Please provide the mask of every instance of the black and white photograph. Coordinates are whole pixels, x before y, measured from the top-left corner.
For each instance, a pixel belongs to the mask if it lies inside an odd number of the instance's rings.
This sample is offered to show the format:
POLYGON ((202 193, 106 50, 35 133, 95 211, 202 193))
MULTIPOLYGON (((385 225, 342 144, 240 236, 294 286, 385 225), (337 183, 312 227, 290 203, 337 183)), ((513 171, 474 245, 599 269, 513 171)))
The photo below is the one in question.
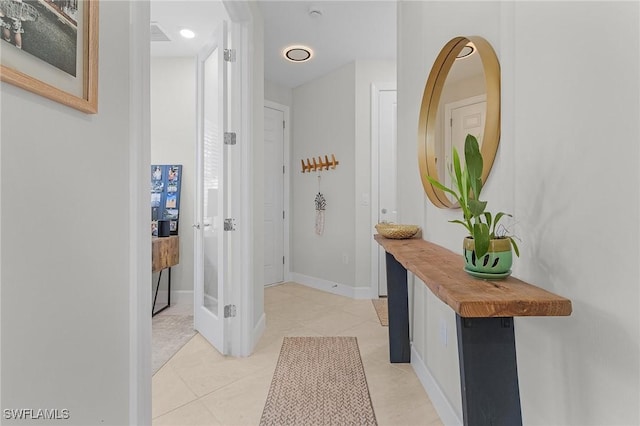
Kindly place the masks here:
POLYGON ((78 43, 78 24, 77 20, 78 8, 78 0, 0 0, 0 9, 2 32, 2 40, 30 54, 75 77, 77 73, 77 66, 76 62, 78 43))
POLYGON ((1 80, 88 114, 97 114, 98 98, 98 6, 99 0, 0 0, 0 49, 2 53, 0 60, 0 76, 1 80))

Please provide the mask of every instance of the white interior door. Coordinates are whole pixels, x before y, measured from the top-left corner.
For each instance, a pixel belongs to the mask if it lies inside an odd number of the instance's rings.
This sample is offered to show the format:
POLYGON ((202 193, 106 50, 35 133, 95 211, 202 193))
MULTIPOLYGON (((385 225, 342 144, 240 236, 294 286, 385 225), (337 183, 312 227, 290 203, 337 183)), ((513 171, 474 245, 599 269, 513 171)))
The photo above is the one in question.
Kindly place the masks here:
MULTIPOLYGON (((459 154, 461 162, 464 162, 464 146, 467 133, 471 134, 477 138, 481 147, 486 113, 486 95, 480 95, 451 103, 445 105, 445 123, 449 122, 449 126, 445 126, 445 142, 444 147, 445 165, 447 169, 452 162, 452 149, 455 147, 459 154)), ((444 185, 451 188, 451 177, 447 170, 445 174, 444 185)))
POLYGON ((284 280, 284 111, 264 106, 264 263, 265 285, 281 282, 284 280))
POLYGON ((198 102, 199 124, 198 128, 196 218, 195 232, 196 236, 194 303, 194 321, 196 330, 224 355, 229 351, 226 336, 225 303, 229 279, 229 233, 225 231, 224 220, 227 216, 229 195, 228 160, 224 143, 224 133, 227 129, 228 96, 227 91, 227 64, 224 59, 224 50, 227 45, 227 24, 223 21, 220 25, 212 45, 198 56, 198 102))
MULTIPOLYGON (((379 90, 377 98, 377 117, 374 117, 374 122, 377 121, 377 147, 373 148, 377 150, 378 165, 377 176, 378 199, 377 212, 377 222, 397 222, 398 218, 397 205, 397 98, 395 88, 391 90, 379 90)), ((387 296, 386 266, 385 251, 379 245, 377 249, 378 289, 378 295, 387 296)))

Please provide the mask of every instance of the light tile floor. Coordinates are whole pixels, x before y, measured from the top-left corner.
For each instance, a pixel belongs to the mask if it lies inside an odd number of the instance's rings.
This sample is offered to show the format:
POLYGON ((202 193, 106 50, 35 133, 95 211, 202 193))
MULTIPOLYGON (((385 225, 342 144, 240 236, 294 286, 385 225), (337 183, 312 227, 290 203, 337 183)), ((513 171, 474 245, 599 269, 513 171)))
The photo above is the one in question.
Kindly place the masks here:
POLYGON ((265 310, 267 317, 267 328, 253 355, 247 358, 233 358, 220 355, 199 333, 153 376, 153 400, 152 413, 154 425, 258 425, 284 336, 353 336, 357 337, 376 417, 379 425, 417 425, 431 426, 443 425, 410 365, 406 364, 389 364, 388 359, 388 329, 381 326, 370 300, 356 300, 323 292, 294 283, 287 283, 265 288, 265 310))

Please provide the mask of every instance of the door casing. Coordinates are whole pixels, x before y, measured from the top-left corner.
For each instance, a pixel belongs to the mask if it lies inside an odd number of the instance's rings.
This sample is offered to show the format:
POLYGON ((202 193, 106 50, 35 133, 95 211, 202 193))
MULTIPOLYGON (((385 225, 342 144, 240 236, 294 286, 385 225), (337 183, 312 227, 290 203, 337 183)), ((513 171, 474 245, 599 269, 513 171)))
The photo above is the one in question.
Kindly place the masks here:
MULTIPOLYGON (((380 164, 380 158, 378 148, 380 144, 379 119, 379 102, 381 92, 390 91, 396 91, 396 82, 388 82, 386 83, 372 83, 371 88, 371 157, 372 161, 371 166, 371 230, 372 234, 376 234, 375 226, 378 222, 380 206, 379 194, 380 164)), ((372 237, 371 242, 371 298, 377 298, 380 294, 380 275, 379 271, 380 265, 380 246, 372 237)))
MULTIPOLYGON (((290 149, 290 107, 274 102, 265 100, 264 107, 282 111, 284 121, 283 144, 283 163, 284 167, 283 180, 283 186, 282 209, 284 213, 283 226, 283 254, 284 258, 283 269, 283 281, 290 281, 290 180, 291 172, 290 149)), ((270 284, 265 282, 266 286, 270 284)))

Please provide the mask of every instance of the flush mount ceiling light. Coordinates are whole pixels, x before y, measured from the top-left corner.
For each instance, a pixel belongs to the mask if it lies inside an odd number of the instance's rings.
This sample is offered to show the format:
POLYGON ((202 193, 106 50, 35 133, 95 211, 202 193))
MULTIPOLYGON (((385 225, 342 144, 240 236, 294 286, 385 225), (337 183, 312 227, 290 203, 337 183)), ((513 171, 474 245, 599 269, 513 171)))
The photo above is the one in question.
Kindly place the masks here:
POLYGON ((303 62, 307 61, 311 59, 313 55, 313 51, 309 47, 303 46, 297 45, 299 46, 289 46, 283 50, 283 54, 286 59, 292 62, 303 62))
POLYGON ((469 42, 468 44, 464 46, 460 52, 456 57, 456 61, 458 59, 462 59, 468 57, 473 54, 475 50, 475 45, 474 47, 473 43, 469 42))
POLYGON ((191 39, 195 37, 195 33, 191 30, 187 29, 181 29, 180 32, 179 32, 182 37, 189 39, 191 39))

